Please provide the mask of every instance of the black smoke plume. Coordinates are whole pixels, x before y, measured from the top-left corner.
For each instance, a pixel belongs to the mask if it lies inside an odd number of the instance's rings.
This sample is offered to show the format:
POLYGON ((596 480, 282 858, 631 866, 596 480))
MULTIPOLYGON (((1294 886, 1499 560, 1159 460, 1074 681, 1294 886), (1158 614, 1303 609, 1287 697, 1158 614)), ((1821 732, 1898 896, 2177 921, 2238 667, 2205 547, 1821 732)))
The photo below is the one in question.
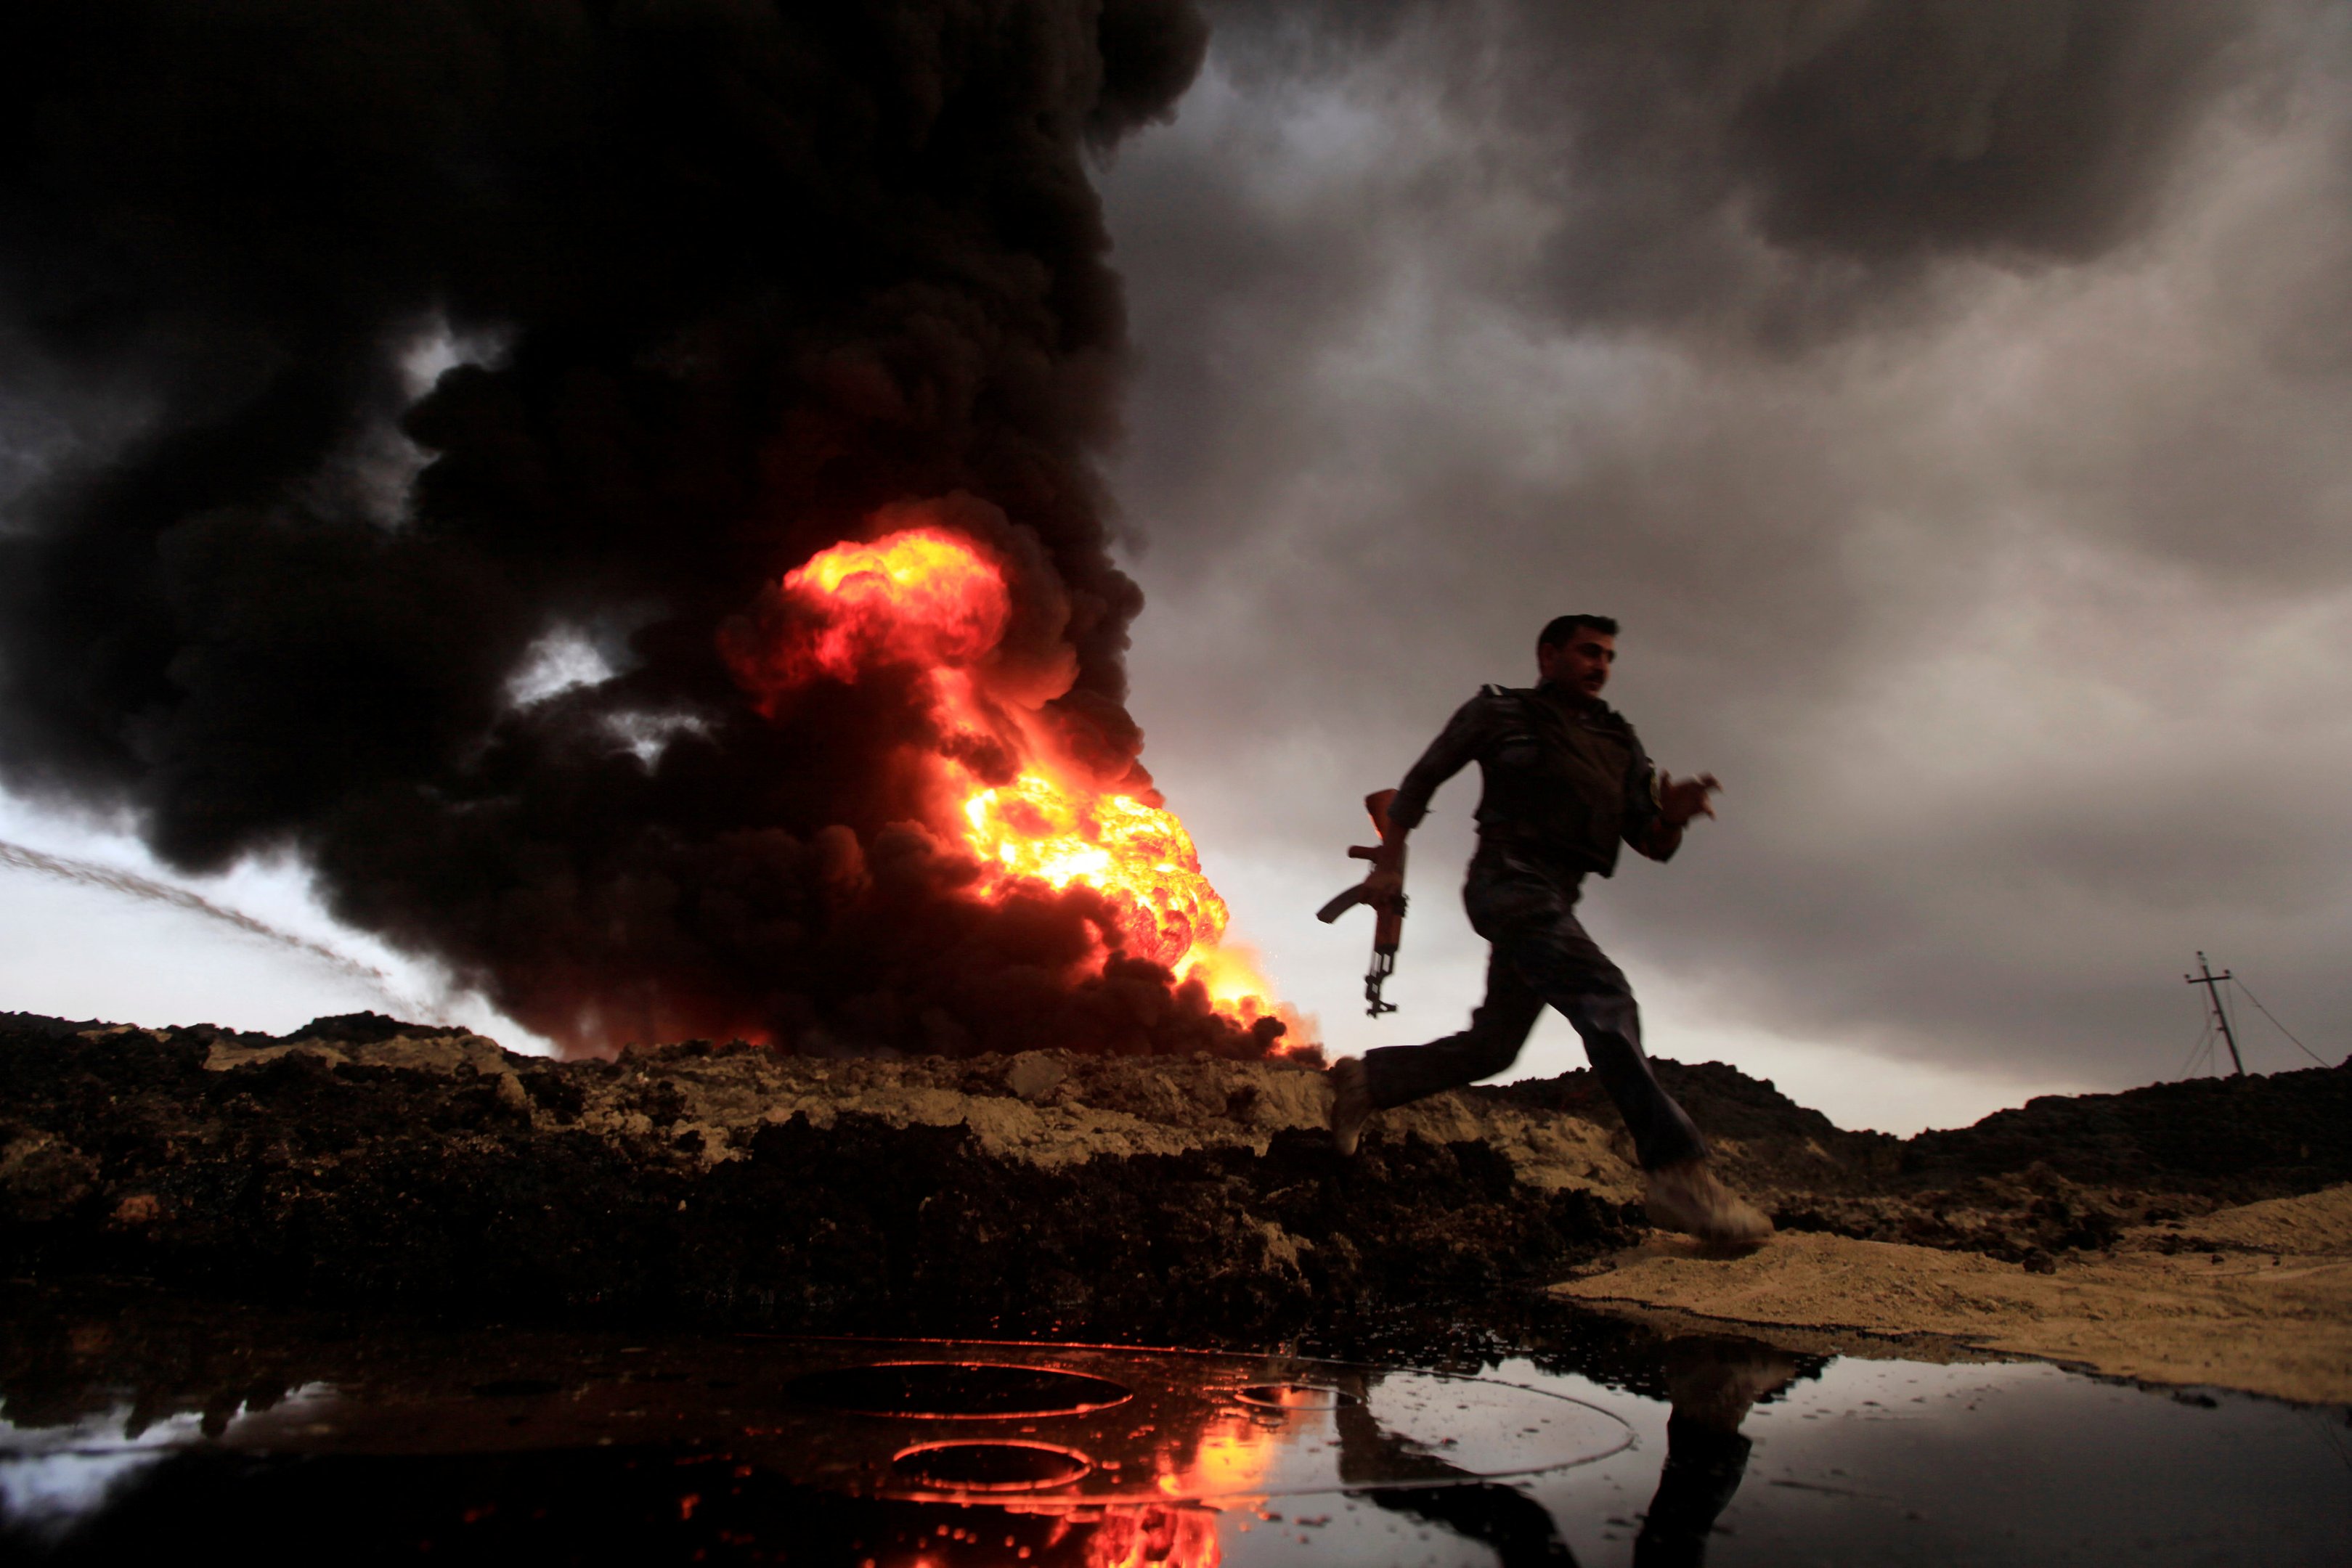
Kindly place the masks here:
POLYGON ((776 721, 756 714, 721 657, 720 635, 781 574, 893 503, 939 497, 991 510, 1054 579, 1026 591, 1066 605, 1077 677, 1054 717, 1116 767, 1131 768, 1141 738, 1123 707, 1125 633, 1140 595, 1109 560, 1097 455, 1114 434, 1125 348, 1121 299, 1086 159, 1169 109, 1199 68, 1207 31, 1186 0, 24 0, 0 19, 0 353, 6 355, 5 522, 0 525, 0 771, 19 790, 129 807, 171 865, 205 872, 262 849, 299 850, 337 916, 438 959, 519 1019, 576 1050, 661 1037, 744 1034, 812 1050, 1266 1049, 1148 963, 1073 980, 1070 967, 1113 922, 1085 888, 989 905, 971 898, 969 858, 912 824, 879 762, 912 718, 885 690, 817 692, 776 721), (599 651, 611 676, 525 701, 517 676, 563 639, 599 651), (451 343, 477 350, 431 378, 451 343))

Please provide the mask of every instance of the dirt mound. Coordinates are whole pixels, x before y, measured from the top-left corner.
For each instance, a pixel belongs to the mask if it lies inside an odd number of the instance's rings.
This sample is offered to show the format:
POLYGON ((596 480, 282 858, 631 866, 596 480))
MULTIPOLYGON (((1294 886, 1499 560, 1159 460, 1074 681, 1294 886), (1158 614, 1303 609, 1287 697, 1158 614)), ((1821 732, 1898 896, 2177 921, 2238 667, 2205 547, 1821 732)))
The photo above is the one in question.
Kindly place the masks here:
MULTIPOLYGON (((1643 1217, 1629 1138, 1589 1073, 1443 1095, 1375 1118, 1359 1159, 1339 1161, 1325 1133, 1326 1078, 1294 1062, 1025 1053, 1003 1058, 831 1059, 697 1041, 577 1063, 515 1056, 482 1036, 362 1014, 319 1020, 283 1038, 0 1017, 0 1261, 23 1279, 114 1271, 274 1295, 390 1299, 502 1312, 589 1309, 698 1321, 828 1329, 1270 1339, 1348 1311, 1434 1303, 1553 1281, 1636 1239, 1643 1217)), ((2124 1260, 2228 1253, 2231 1225, 2269 1224, 2261 1207, 2352 1178, 2352 1068, 2032 1103, 1969 1128, 1906 1140, 1847 1131, 1727 1064, 1657 1062, 1658 1073, 1708 1134, 1726 1169, 1788 1232, 1775 1256, 1827 1266, 1852 1242, 1948 1256, 1957 1278, 2070 1277, 2124 1260)))
MULTIPOLYGON (((1823 1113, 1789 1100, 1770 1081, 1755 1079, 1723 1062, 1684 1063, 1654 1057, 1652 1065, 1662 1085, 1684 1105, 1705 1133, 1726 1170, 1743 1186, 1759 1191, 1872 1192, 1882 1191, 1900 1169, 1905 1142, 1884 1134, 1839 1130, 1823 1113)), ((1592 1072, 1578 1070, 1552 1078, 1465 1091, 1480 1105, 1507 1106, 1578 1117, 1615 1132, 1630 1155, 1631 1136, 1592 1072)))
POLYGON ((1631 1190, 1596 1128, 1435 1103, 1340 1162, 1323 1134, 1321 1075, 1285 1064, 1024 1056, 894 1062, 785 1057, 749 1047, 687 1044, 593 1063, 516 1057, 481 1037, 361 1017, 271 1040, 210 1030, 0 1030, 0 1260, 18 1278, 127 1273, 257 1294, 398 1301, 506 1313, 591 1310, 696 1321, 795 1328, 1265 1338, 1292 1331, 1323 1302, 1358 1308, 1461 1296, 1542 1281, 1631 1239, 1636 1216, 1609 1192, 1631 1190))
POLYGON ((2240 1078, 2207 1078, 2149 1085, 2118 1093, 2036 1098, 2021 1108, 1996 1113, 1967 1129, 1924 1133, 1905 1144, 1898 1172, 1902 1182, 1916 1188, 2040 1166, 2082 1186, 2124 1186, 2191 1193, 2229 1204, 2310 1191, 2352 1178, 2352 1061, 2336 1067, 2240 1078))
MULTIPOLYGON (((2352 1179, 2352 1064, 2286 1073, 2163 1083, 2111 1094, 2040 1098, 1966 1128, 1926 1133, 1907 1139, 1838 1129, 1824 1116, 1726 1064, 1656 1061, 1657 1075, 1706 1132, 1729 1178, 1765 1203, 1781 1229, 1982 1253, 1997 1260, 2042 1270, 2065 1253, 2111 1249, 2128 1229, 2207 1213, 2223 1206, 2305 1194, 2352 1179)), ((1480 1105, 1555 1111, 1610 1130, 1621 1153, 1630 1147, 1620 1121, 1589 1071, 1466 1092, 1480 1105)))

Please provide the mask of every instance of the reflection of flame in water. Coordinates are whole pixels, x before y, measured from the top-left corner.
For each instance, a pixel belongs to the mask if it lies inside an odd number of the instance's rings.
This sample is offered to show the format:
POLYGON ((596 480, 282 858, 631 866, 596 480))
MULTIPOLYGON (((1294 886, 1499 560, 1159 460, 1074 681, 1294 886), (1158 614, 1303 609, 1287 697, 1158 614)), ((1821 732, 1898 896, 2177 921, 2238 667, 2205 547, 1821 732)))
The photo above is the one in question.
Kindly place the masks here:
MULTIPOLYGON (((1337 1439, 1328 1410, 1308 1408, 1278 1413, 1273 1410, 1220 1413, 1206 1423, 1186 1448, 1170 1443, 1155 1453, 1156 1486, 1168 1495, 1213 1498, 1221 1510, 1240 1511, 1263 1507, 1265 1484, 1286 1448, 1305 1442, 1331 1443, 1337 1439)), ((1218 1562, 1213 1527, 1202 1531, 1211 1554, 1202 1559, 1168 1557, 1166 1563, 1218 1562)), ((1124 1563, 1131 1560, 1113 1557, 1104 1561, 1124 1563)))
POLYGON ((984 868, 981 894, 1000 900, 1024 882, 1061 889, 1081 883, 1108 895, 1129 953, 1202 986, 1213 1009, 1244 1026, 1264 1016, 1283 1019, 1293 1048, 1309 1043, 1303 1019, 1279 1002, 1245 950, 1224 942, 1228 908, 1204 874, 1183 823, 1148 789, 1139 794, 1101 780, 1063 744, 1044 707, 1061 690, 1034 690, 1039 677, 1007 674, 998 656, 1015 609, 1003 566, 978 542, 951 528, 926 524, 827 549, 783 577, 782 590, 803 617, 779 646, 729 648, 739 676, 769 695, 819 677, 853 681, 877 665, 917 669, 939 733, 928 763, 942 798, 939 828, 955 831, 984 868))
POLYGON ((1164 1448, 1155 1458, 1158 1488, 1170 1495, 1212 1497, 1250 1492, 1272 1467, 1280 1448, 1297 1436, 1288 1421, 1254 1415, 1219 1415, 1204 1427, 1187 1458, 1164 1448))
POLYGON ((1203 1509, 1175 1506, 1153 1506, 1109 1512, 1087 1542, 1086 1568, 1214 1568, 1223 1561, 1214 1514, 1203 1509))

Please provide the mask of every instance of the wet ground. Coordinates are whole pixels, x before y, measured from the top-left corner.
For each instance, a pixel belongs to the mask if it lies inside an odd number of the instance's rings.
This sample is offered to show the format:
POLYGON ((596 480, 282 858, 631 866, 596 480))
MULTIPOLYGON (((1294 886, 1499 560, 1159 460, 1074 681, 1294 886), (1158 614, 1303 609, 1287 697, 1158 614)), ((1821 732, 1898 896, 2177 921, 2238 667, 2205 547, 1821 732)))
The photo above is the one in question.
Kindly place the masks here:
POLYGON ((1666 1334, 1549 1306, 1514 1309, 1487 1322, 1391 1323, 1307 1354, 984 1342, 461 1328, 206 1303, 123 1287, 0 1291, 0 1553, 67 1564, 182 1552, 199 1540, 253 1563, 309 1560, 975 1564, 2087 1563, 2336 1564, 2352 1560, 2352 1411, 2205 1391, 2151 1392, 2034 1364, 1869 1359, 1824 1344, 1807 1354, 1721 1333, 1666 1334))

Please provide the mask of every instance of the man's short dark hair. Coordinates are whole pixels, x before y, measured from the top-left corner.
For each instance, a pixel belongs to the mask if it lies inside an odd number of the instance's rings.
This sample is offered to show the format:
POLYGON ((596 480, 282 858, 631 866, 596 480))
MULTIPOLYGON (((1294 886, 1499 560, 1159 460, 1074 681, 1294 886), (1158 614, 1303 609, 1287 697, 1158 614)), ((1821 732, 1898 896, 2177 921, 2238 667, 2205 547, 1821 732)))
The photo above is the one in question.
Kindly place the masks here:
POLYGON ((1613 637, 1618 633, 1619 624, 1614 618, 1595 614, 1569 614, 1557 617, 1546 624, 1538 636, 1538 650, 1563 645, 1571 641, 1580 627, 1613 637))

